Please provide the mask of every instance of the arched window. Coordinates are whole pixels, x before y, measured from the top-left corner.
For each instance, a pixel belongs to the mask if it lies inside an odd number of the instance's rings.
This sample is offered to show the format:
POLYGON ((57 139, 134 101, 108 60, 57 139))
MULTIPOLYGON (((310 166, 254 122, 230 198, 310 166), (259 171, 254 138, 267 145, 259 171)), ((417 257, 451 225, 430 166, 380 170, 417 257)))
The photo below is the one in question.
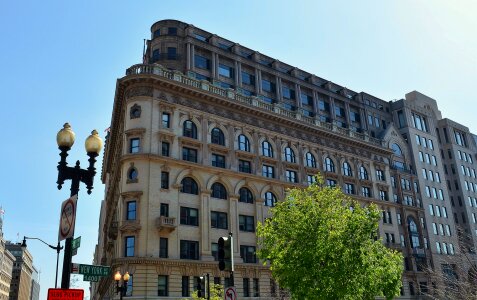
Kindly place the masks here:
POLYGON ((212 185, 212 191, 211 196, 215 198, 223 199, 227 199, 227 192, 224 186, 220 183, 217 182, 212 185))
POLYGON ((400 146, 395 143, 392 144, 392 149, 394 153, 394 155, 398 156, 402 156, 402 152, 400 146))
POLYGON ((220 145, 225 146, 225 138, 223 133, 220 129, 216 127, 217 128, 212 129, 211 134, 211 143, 220 145))
POLYGON ((296 161, 295 153, 294 152, 290 147, 286 147, 284 152, 285 156, 285 160, 288 162, 295 163, 296 161))
POLYGON ((347 162, 346 161, 342 163, 344 164, 342 165, 343 169, 342 171, 343 175, 348 176, 352 176, 352 172, 351 165, 347 162))
POLYGON ((271 145, 268 141, 264 141, 263 143, 262 141, 262 152, 263 156, 272 157, 273 157, 273 149, 271 145))
POLYGON ((250 152, 250 144, 248 139, 244 134, 240 134, 238 137, 238 146, 239 150, 250 152))
POLYGON ((267 206, 274 207, 276 204, 277 200, 275 195, 271 192, 266 192, 265 194, 264 205, 267 206))
POLYGON ((419 248, 420 246, 420 242, 418 228, 413 218, 412 217, 408 217, 408 224, 410 239, 412 248, 419 248))
POLYGON ((134 168, 130 168, 130 170, 128 172, 128 178, 130 181, 134 181, 137 180, 138 174, 138 173, 137 169, 133 167, 134 168))
POLYGON ((190 177, 186 177, 182 179, 181 184, 181 190, 179 190, 183 193, 198 195, 198 186, 194 179, 193 179, 190 177))
POLYGON ((248 203, 253 204, 254 201, 252 192, 247 188, 245 187, 241 187, 239 191, 239 202, 248 203))
POLYGON ((334 163, 332 159, 328 157, 326 157, 325 160, 325 171, 330 172, 335 172, 335 168, 334 163))
POLYGON ((311 152, 307 152, 306 155, 306 166, 309 167, 315 168, 317 167, 316 165, 316 161, 314 156, 311 152))
POLYGON ((360 166, 359 173, 359 179, 366 180, 368 180, 369 179, 367 170, 364 166, 360 166))
POLYGON ((192 138, 197 139, 197 128, 195 124, 190 120, 186 120, 183 124, 183 136, 192 138))

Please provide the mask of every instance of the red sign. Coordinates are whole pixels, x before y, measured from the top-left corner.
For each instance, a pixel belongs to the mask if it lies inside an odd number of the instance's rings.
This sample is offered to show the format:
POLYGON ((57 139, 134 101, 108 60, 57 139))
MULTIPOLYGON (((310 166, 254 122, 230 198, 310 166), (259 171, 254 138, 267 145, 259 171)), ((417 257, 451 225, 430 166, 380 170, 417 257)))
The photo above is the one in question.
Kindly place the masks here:
POLYGON ((84 296, 84 290, 82 289, 59 289, 49 288, 48 291, 48 295, 47 300, 83 300, 84 296))
POLYGON ((61 241, 74 235, 75 222, 76 212, 77 198, 77 194, 62 202, 60 220, 59 235, 58 239, 61 241))

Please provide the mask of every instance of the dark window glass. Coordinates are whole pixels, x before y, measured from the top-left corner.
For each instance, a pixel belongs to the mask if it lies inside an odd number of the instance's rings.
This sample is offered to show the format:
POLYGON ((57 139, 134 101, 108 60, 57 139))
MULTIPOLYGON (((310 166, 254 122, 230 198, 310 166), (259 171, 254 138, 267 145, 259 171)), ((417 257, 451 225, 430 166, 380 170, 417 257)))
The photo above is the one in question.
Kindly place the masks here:
POLYGON ((162 156, 167 156, 167 158, 170 154, 170 144, 167 142, 162 142, 161 144, 161 148, 162 156))
POLYGON ((326 157, 325 160, 325 171, 330 172, 335 172, 335 168, 334 163, 332 159, 328 157, 326 157))
POLYGON ((212 153, 212 166, 216 167, 225 168, 225 156, 212 153))
POLYGON ((169 27, 168 30, 168 35, 173 35, 173 36, 177 35, 177 28, 175 27, 169 27))
POLYGON ((155 38, 159 36, 160 36, 160 29, 156 29, 158 30, 155 30, 153 34, 153 38, 155 38))
POLYGON ((244 263, 255 263, 257 262, 256 257, 256 250, 254 246, 240 246, 240 255, 242 258, 244 263))
POLYGON ((273 93, 275 93, 275 83, 273 83, 270 81, 263 79, 262 80, 262 90, 266 92, 273 93))
POLYGON ((193 208, 185 207, 181 207, 180 210, 180 224, 185 225, 198 226, 198 210, 193 208))
POLYGON ((212 185, 212 191, 211 196, 215 198, 223 199, 227 199, 227 192, 224 186, 220 183, 217 182, 212 185))
POLYGON ((127 210, 126 219, 129 220, 136 220, 136 201, 130 201, 128 202, 127 203, 127 210))
POLYGON ((223 64, 219 64, 219 66, 218 71, 219 75, 229 78, 234 78, 234 68, 231 67, 223 64))
MULTIPOLYGON (((215 261, 218 261, 218 243, 212 243, 211 246, 211 253, 214 258, 215 261)), ((214 283, 218 284, 215 282, 214 282, 214 283)))
POLYGON ((173 47, 168 47, 167 50, 167 59, 170 60, 176 60, 177 58, 177 48, 173 47))
POLYGON ((302 105, 309 106, 313 107, 313 97, 310 95, 308 95, 304 93, 302 93, 301 96, 300 95, 302 105))
POLYGON ((282 86, 282 90, 283 96, 285 99, 295 99, 295 90, 289 88, 284 86, 283 88, 282 86))
POLYGON ((190 120, 186 120, 183 124, 183 136, 184 136, 192 138, 197 139, 197 128, 195 124, 191 121, 190 120))
POLYGON ((265 195, 264 204, 265 206, 269 206, 271 207, 275 206, 275 205, 277 201, 276 196, 271 192, 266 192, 265 195))
POLYGON ((162 258, 167 258, 168 256, 168 239, 166 238, 162 238, 161 236, 160 240, 159 257, 162 258))
POLYGON ((260 297, 259 278, 258 280, 258 278, 254 278, 253 281, 253 297, 260 297))
POLYGON ((153 49, 152 56, 152 62, 155 62, 159 61, 160 57, 160 51, 159 49, 155 49, 154 51, 153 49))
POLYGON ((190 281, 189 276, 182 276, 182 282, 181 286, 182 294, 183 297, 189 297, 190 295, 190 290, 189 283, 190 281))
POLYGON ((266 165, 262 165, 262 176, 270 178, 275 178, 274 167, 272 166, 266 165))
POLYGON ((242 71, 242 83, 244 84, 251 85, 255 85, 255 76, 244 71, 242 71))
POLYGON ((211 142, 214 144, 225 146, 225 138, 223 132, 218 128, 213 128, 211 134, 211 142))
POLYGON ((251 165, 250 161, 239 160, 239 172, 250 173, 251 173, 251 165))
POLYGON ((128 175, 128 179, 132 181, 137 180, 138 174, 137 170, 135 168, 131 168, 129 171, 128 175))
POLYGON ((244 135, 242 134, 238 136, 238 140, 239 150, 250 152, 250 144, 248 138, 244 135))
POLYGON ((239 189, 239 202, 248 203, 253 204, 254 201, 252 192, 247 188, 243 187, 239 189))
POLYGON ((184 193, 193 194, 198 195, 198 186, 194 179, 193 179, 189 177, 185 177, 181 182, 181 192, 184 193))
POLYGON ((287 181, 289 182, 296 183, 298 182, 297 173, 296 171, 288 170, 286 170, 285 175, 287 181))
POLYGON ((160 206, 160 216, 169 217, 169 205, 165 203, 161 203, 160 206))
POLYGON ((170 188, 169 187, 169 173, 167 172, 161 172, 161 188, 166 189, 170 188))
POLYGON ((242 231, 251 232, 255 232, 254 217, 252 216, 239 215, 239 230, 242 231))
POLYGON ((184 147, 182 150, 182 159, 188 161, 197 163, 197 150, 195 149, 188 148, 184 147))
POLYGON ((227 229, 228 227, 227 217, 227 213, 212 211, 211 214, 211 227, 214 228, 223 229, 227 229))
POLYGON ((202 69, 209 69, 210 71, 210 60, 204 57, 199 55, 195 55, 194 57, 194 61, 195 67, 202 69))
POLYGON ((125 238, 125 257, 134 257, 135 251, 135 237, 133 236, 128 236, 126 237, 125 238))
POLYGON ((168 276, 160 275, 158 277, 158 296, 168 296, 168 276))
POLYGON ((285 153, 285 160, 288 162, 295 163, 296 161, 295 153, 294 152, 290 147, 286 147, 285 150, 284 155, 285 153))
POLYGON ((264 141, 263 143, 262 141, 262 155, 265 156, 269 157, 273 157, 273 149, 271 145, 268 141, 264 141))
POLYGON ((182 259, 186 259, 199 260, 199 242, 195 241, 181 240, 180 243, 180 258, 182 259))
POLYGON ((243 296, 246 297, 250 297, 250 279, 248 278, 243 278, 243 296))

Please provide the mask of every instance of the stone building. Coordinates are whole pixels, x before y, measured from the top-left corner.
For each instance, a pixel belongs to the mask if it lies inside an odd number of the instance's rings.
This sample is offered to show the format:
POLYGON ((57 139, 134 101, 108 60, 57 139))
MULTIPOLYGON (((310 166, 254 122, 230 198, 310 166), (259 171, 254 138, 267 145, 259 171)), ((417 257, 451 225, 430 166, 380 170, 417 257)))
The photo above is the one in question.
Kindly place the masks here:
MULTIPOLYGON (((11 281, 12 279, 13 265, 16 258, 6 249, 5 245, 6 243, 3 237, 3 213, 0 213, 0 300, 5 300, 9 299, 11 281)), ((1 207, 0 206, 0 211, 3 211, 1 207)))
MULTIPOLYGON (((229 275, 217 269, 217 238, 234 232, 235 284, 240 298, 273 299, 279 291, 268 270, 255 256, 256 242, 255 225, 270 216, 269 208, 285 197, 287 187, 304 187, 313 182, 315 173, 321 172, 328 184, 341 186, 344 192, 363 203, 375 202, 383 211, 379 232, 385 244, 402 252, 405 259, 402 298, 411 298, 428 290, 431 284, 423 271, 427 266, 440 267, 440 257, 450 257, 459 251, 453 212, 461 208, 471 221, 467 206, 453 207, 449 197, 456 197, 447 190, 444 160, 439 151, 442 147, 452 147, 475 158, 475 145, 466 128, 469 147, 440 144, 438 128, 445 126, 435 100, 416 92, 408 93, 405 100, 386 101, 363 92, 357 92, 180 21, 164 20, 153 24, 144 63, 127 68, 125 76, 117 81, 110 131, 106 143, 103 165, 102 179, 106 186, 99 224, 99 238, 95 254, 95 264, 111 265, 114 270, 131 273, 127 294, 138 299, 160 299, 189 297, 199 277, 208 272, 215 283, 230 285, 229 275), (428 213, 431 205, 435 214, 428 213)), ((112 276, 92 285, 92 299, 111 299, 117 297, 112 276)), ((475 234, 475 225, 468 224, 468 230, 475 234)))
POLYGON ((26 248, 22 247, 20 243, 12 243, 7 241, 5 246, 8 251, 15 257, 15 261, 13 263, 12 279, 11 281, 9 297, 10 300, 17 300, 30 299, 32 280, 33 267, 32 262, 33 258, 29 252, 26 248))

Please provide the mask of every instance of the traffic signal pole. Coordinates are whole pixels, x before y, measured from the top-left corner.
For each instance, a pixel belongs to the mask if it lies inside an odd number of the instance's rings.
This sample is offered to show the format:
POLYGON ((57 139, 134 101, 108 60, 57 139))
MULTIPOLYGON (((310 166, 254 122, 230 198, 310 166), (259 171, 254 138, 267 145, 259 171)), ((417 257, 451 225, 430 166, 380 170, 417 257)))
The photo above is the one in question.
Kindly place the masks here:
POLYGON ((231 232, 229 232, 230 244, 231 267, 230 276, 230 280, 231 286, 235 286, 234 281, 234 248, 233 237, 233 233, 231 232))

